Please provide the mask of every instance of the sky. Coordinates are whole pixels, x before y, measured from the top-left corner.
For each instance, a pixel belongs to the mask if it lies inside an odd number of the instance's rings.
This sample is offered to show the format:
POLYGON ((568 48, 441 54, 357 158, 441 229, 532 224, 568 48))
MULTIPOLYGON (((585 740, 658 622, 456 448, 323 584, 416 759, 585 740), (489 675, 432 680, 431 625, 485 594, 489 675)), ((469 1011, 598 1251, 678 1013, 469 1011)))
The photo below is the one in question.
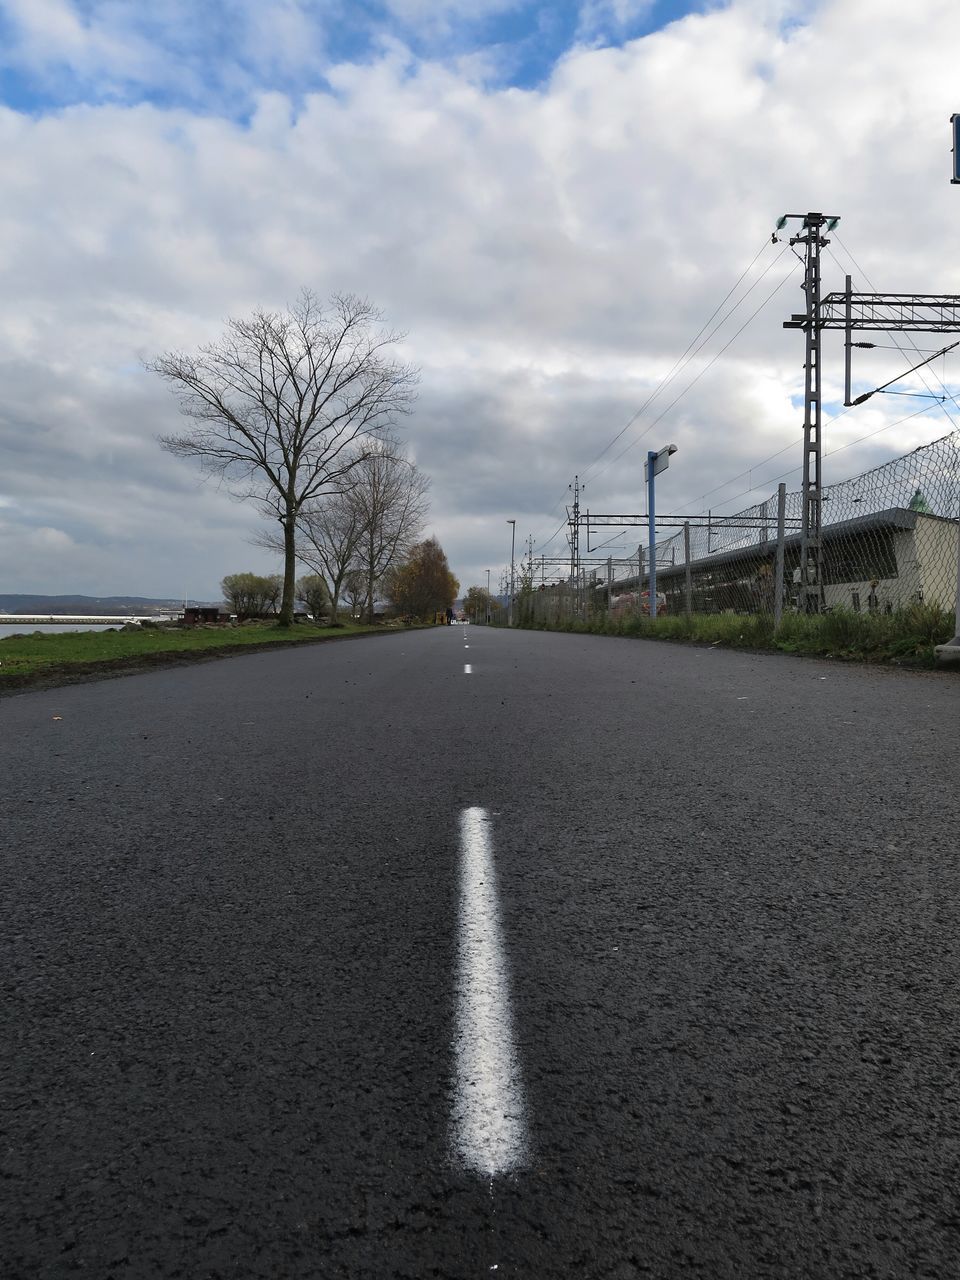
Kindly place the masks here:
MULTIPOLYGON (((564 558, 566 509, 575 475, 585 484, 581 504, 594 512, 641 512, 645 451, 676 443, 670 469, 657 480, 660 511, 732 513, 800 481, 804 338, 781 323, 804 305, 796 253, 770 236, 780 214, 819 210, 842 218, 824 254, 824 287, 892 291, 960 294, 960 187, 951 186, 950 115, 959 109, 960 4, 948 0, 470 0, 0 0, 0 591, 216 599, 225 573, 276 571, 278 562, 254 544, 262 518, 157 443, 182 424, 172 392, 143 366, 161 352, 216 341, 227 318, 285 306, 303 289, 368 297, 405 336, 401 354, 420 369, 419 401, 400 431, 410 455, 432 481, 428 533, 438 537, 463 588, 499 582, 516 519, 517 552, 564 558)), ((954 402, 879 395, 824 427, 825 481, 841 480, 956 429, 960 415, 954 402)), ((914 364, 892 348, 856 354, 856 391, 871 389, 914 364)), ((823 370, 827 420, 843 408, 840 337, 826 336, 823 370)), ((956 355, 930 366, 931 387, 957 394, 956 355)), ((610 548, 625 555, 638 536, 628 532, 610 548)))

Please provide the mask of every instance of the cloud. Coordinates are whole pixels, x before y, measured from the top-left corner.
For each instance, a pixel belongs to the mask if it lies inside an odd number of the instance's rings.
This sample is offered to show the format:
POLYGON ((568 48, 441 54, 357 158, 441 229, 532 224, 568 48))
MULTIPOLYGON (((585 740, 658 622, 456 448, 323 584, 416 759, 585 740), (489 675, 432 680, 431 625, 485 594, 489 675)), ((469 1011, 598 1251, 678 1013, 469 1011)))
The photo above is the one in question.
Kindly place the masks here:
MULTIPOLYGON (((450 61, 427 61, 391 39, 374 56, 326 62, 323 88, 282 92, 276 79, 305 49, 329 48, 330 31, 306 5, 281 6, 274 40, 254 23, 253 6, 235 6, 238 36, 210 76, 221 85, 243 82, 244 113, 125 98, 30 111, 0 108, 0 142, 5 158, 0 219, 0 447, 5 526, 3 588, 213 596, 224 572, 274 566, 247 544, 257 518, 156 448, 156 437, 177 423, 173 399, 140 368, 143 357, 217 337, 224 317, 292 300, 301 285, 368 294, 409 337, 405 352, 423 368, 420 402, 405 435, 432 482, 433 524, 465 586, 506 555, 507 517, 543 541, 559 527, 573 474, 585 477, 591 510, 639 510, 644 449, 673 440, 681 447, 664 482, 662 500, 678 511, 756 500, 799 460, 799 450, 759 464, 800 435, 801 340, 780 325, 800 304, 798 267, 789 248, 768 243, 777 214, 823 208, 844 218, 824 261, 827 287, 841 284, 848 248, 878 288, 958 292, 947 119, 956 106, 951 51, 960 35, 960 13, 952 0, 930 0, 922 15, 892 0, 825 0, 817 5, 739 0, 610 48, 571 47, 539 88, 489 84, 450 61), (594 460, 656 388, 755 254, 740 291, 755 286, 734 315, 609 452, 594 460), (61 554, 35 542, 37 528, 61 530, 74 544, 61 554), (745 329, 714 365, 709 363, 742 323, 745 329)), ((18 21, 18 56, 52 72, 58 58, 84 76, 106 66, 118 84, 195 76, 212 27, 192 37, 179 70, 170 52, 176 5, 155 7, 164 38, 146 42, 124 3, 33 8, 6 0, 5 19, 18 21)), ((946 429, 936 411, 827 460, 828 479, 846 474, 946 429)), ((909 410, 874 402, 830 428, 830 444, 856 438, 909 410)), ((895 351, 859 355, 856 374, 871 386, 905 366, 895 351)), ((826 393, 839 401, 840 350, 827 341, 826 393)))
POLYGON ((491 18, 531 8, 527 0, 384 0, 384 8, 393 17, 405 25, 422 33, 439 32, 449 35, 463 23, 474 24, 485 22, 491 18))
POLYGON ((628 31, 637 23, 648 16, 654 8, 655 0, 588 0, 580 6, 576 31, 576 43, 591 44, 605 42, 628 31))
POLYGON ((257 91, 322 84, 328 24, 345 10, 339 0, 317 5, 304 0, 222 0, 214 4, 197 4, 192 0, 164 0, 160 4, 144 5, 137 0, 0 0, 0 64, 29 77, 33 90, 30 102, 138 102, 145 96, 164 104, 201 105, 243 117, 257 91))

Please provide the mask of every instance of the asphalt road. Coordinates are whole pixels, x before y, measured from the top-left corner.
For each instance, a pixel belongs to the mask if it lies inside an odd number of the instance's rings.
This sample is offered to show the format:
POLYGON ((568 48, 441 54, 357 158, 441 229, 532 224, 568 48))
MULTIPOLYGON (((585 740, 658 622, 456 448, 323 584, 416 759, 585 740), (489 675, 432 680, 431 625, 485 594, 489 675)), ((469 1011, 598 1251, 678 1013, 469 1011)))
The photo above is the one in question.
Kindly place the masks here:
POLYGON ((960 1274, 960 901, 960 679, 643 642, 455 627, 274 652, 0 700, 0 836, 3 1014, 0 1276, 22 1278, 475 1277, 817 1277, 952 1277, 960 1274), (482 1073, 510 1075, 513 1145, 492 1174, 464 1135, 464 1099, 483 1108, 482 1073), (486 966, 502 966, 476 999, 503 1034, 465 1085, 462 1060, 471 910, 486 966), (466 902, 468 836, 493 862, 474 864, 474 905, 466 902))

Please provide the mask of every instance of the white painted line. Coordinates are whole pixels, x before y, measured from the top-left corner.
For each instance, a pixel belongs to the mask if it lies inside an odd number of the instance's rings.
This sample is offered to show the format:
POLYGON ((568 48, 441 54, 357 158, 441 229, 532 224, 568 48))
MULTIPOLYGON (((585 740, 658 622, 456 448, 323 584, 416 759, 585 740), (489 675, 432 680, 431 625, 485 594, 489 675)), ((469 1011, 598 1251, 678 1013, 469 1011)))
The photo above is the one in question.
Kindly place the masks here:
POLYGON ((454 1143, 460 1158, 475 1172, 491 1177, 508 1172, 523 1160, 526 1149, 523 1091, 515 1049, 506 966, 502 942, 488 814, 483 808, 468 808, 461 813, 461 888, 459 922, 459 961, 455 1050, 456 1068, 456 1100, 454 1118, 454 1143))
POLYGON ((471 664, 465 664, 464 669, 464 674, 472 674, 472 668, 471 664))

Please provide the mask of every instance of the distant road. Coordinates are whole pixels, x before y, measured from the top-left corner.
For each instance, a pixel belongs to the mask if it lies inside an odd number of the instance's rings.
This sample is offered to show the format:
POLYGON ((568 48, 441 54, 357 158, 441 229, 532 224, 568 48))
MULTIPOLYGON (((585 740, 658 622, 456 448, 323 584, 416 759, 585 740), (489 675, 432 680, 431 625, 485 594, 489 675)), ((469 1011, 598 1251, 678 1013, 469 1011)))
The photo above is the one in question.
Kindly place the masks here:
POLYGON ((960 1275, 960 943, 959 679, 643 642, 452 627, 272 653, 5 698, 0 704, 0 893, 4 906, 0 1273, 5 1278, 515 1277, 893 1278, 960 1275))

